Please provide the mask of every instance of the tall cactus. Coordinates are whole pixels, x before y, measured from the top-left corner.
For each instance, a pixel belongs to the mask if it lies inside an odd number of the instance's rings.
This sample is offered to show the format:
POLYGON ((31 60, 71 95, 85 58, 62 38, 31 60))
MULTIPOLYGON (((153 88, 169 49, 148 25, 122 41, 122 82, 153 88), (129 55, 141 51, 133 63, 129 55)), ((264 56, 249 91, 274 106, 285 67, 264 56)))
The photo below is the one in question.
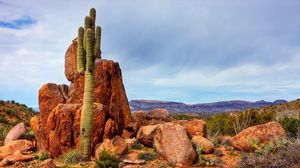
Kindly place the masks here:
POLYGON ((82 158, 85 160, 89 160, 91 153, 91 143, 93 128, 93 110, 94 94, 95 72, 95 61, 96 57, 99 57, 100 53, 101 33, 101 29, 98 25, 95 30, 96 11, 93 7, 90 11, 90 15, 85 17, 85 21, 84 28, 79 26, 78 32, 78 36, 77 41, 78 39, 77 62, 77 69, 80 74, 85 75, 84 91, 83 104, 81 115, 80 126, 80 147, 82 158))

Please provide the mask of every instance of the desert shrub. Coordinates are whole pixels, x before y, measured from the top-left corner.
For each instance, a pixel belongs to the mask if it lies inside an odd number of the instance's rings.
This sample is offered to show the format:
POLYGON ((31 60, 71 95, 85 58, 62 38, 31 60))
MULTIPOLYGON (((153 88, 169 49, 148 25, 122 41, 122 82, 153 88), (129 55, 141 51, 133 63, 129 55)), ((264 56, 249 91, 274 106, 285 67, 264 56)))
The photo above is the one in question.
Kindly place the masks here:
POLYGON ((39 160, 43 160, 41 161, 48 159, 49 157, 49 155, 47 151, 43 151, 41 154, 40 156, 39 154, 39 160))
POLYGON ((4 141, 4 140, 10 129, 8 125, 4 124, 3 124, 1 125, 0 126, 0 140, 3 141, 4 141))
POLYGON ((235 116, 234 117, 234 121, 233 126, 235 134, 237 134, 243 130, 251 126, 253 122, 253 119, 255 115, 253 115, 254 113, 250 111, 247 111, 243 112, 235 116))
POLYGON ((35 136, 32 130, 28 130, 27 132, 23 133, 20 137, 20 139, 26 139, 31 141, 35 139, 35 136))
POLYGON ((158 155, 154 152, 143 152, 138 154, 138 159, 144 160, 146 161, 155 160, 153 159, 157 158, 158 155))
POLYGON ((136 143, 128 150, 141 150, 143 148, 142 144, 138 143, 136 143))
POLYGON ((218 114, 207 119, 206 123, 207 125, 207 131, 210 136, 212 136, 216 134, 217 133, 224 135, 234 135, 234 131, 233 126, 234 118, 224 113, 220 113, 222 114, 218 114))
POLYGON ((196 152, 198 156, 198 161, 194 166, 198 167, 201 166, 199 167, 208 166, 218 166, 222 167, 222 161, 218 159, 215 157, 211 158, 207 158, 202 154, 203 150, 204 149, 200 146, 196 146, 196 152))
POLYGON ((8 115, 14 116, 15 115, 15 111, 14 111, 10 109, 5 109, 5 113, 8 115))
POLYGON ((201 117, 193 115, 181 114, 175 114, 174 116, 173 114, 173 119, 176 120, 190 120, 196 118, 201 118, 201 117))
POLYGON ((285 143, 285 142, 281 140, 276 143, 272 145, 271 143, 268 144, 260 147, 256 147, 258 148, 255 153, 251 153, 243 154, 238 162, 239 167, 244 168, 248 168, 267 167, 280 167, 287 168, 292 167, 296 167, 300 165, 300 159, 299 161, 300 155, 300 141, 298 140, 297 140, 292 143, 285 143))
POLYGON ((284 119, 283 117, 283 119, 279 121, 282 126, 285 130, 288 137, 291 138, 295 138, 299 132, 300 130, 300 120, 298 119, 285 117, 284 119))
POLYGON ((61 156, 61 160, 66 164, 75 164, 79 163, 81 159, 81 155, 79 150, 75 149, 73 150, 72 150, 66 153, 61 156))
POLYGON ((96 163, 97 168, 108 168, 112 167, 113 168, 117 168, 118 166, 118 159, 115 155, 111 154, 105 150, 104 150, 99 153, 99 159, 95 161, 96 163))
POLYGON ((9 122, 4 115, 0 115, 0 123, 8 124, 9 122))

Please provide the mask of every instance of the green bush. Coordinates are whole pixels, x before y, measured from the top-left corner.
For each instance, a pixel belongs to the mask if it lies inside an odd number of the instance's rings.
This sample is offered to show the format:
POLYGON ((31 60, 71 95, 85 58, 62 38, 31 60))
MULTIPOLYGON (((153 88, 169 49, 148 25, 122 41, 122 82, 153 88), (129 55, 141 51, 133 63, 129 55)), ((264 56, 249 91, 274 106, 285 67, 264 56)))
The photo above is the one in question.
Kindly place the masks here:
POLYGON ((225 113, 220 113, 222 114, 218 114, 207 119, 206 123, 207 125, 207 131, 210 136, 212 136, 218 133, 224 135, 234 135, 234 127, 233 129, 234 118, 225 113))
POLYGON ((283 119, 279 121, 282 126, 285 130, 288 137, 291 138, 295 138, 299 132, 300 130, 300 119, 290 118, 287 117, 283 118, 283 119))
POLYGON ((5 113, 10 116, 14 116, 15 115, 15 111, 14 111, 10 109, 5 109, 5 113))
POLYGON ((138 143, 136 143, 129 149, 132 150, 141 150, 143 148, 142 144, 138 143))
POLYGON ((171 117, 175 120, 187 120, 196 119, 194 118, 199 119, 202 117, 193 115, 181 114, 176 114, 171 117))
POLYGON ((49 157, 49 155, 47 151, 43 151, 39 157, 39 160, 43 160, 41 161, 48 159, 49 157))
POLYGON ((117 168, 118 166, 118 158, 114 155, 111 154, 105 150, 101 151, 99 155, 99 159, 95 161, 96 163, 97 168, 108 168, 112 167, 113 168, 117 168))
POLYGON ((73 150, 72 150, 66 153, 61 156, 62 160, 65 164, 75 164, 79 163, 81 159, 81 155, 79 150, 75 149, 73 150))
POLYGON ((153 159, 157 158, 158 155, 156 153, 152 152, 143 152, 138 154, 138 159, 144 160, 146 161, 155 160, 153 159))
POLYGON ((213 135, 217 133, 218 132, 223 135, 234 135, 247 128, 248 127, 252 126, 266 123, 274 120, 275 119, 274 114, 271 110, 269 111, 263 110, 265 111, 260 111, 257 109, 251 109, 241 112, 237 112, 233 115, 232 115, 225 113, 218 114, 214 116, 208 118, 206 122, 207 124, 207 131, 209 135, 213 135))
POLYGON ((0 115, 0 123, 8 124, 9 122, 4 115, 0 115))
POLYGON ((3 140, 7 137, 6 136, 10 129, 8 125, 4 124, 3 124, 1 125, 0 126, 0 140, 3 141, 5 141, 3 140))

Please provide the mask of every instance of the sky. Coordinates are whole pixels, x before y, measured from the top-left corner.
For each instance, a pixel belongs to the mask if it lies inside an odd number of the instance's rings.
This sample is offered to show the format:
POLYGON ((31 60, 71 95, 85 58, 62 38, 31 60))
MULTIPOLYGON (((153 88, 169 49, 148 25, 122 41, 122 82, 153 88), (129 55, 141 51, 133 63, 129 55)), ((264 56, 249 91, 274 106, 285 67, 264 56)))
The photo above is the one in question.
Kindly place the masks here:
POLYGON ((0 0, 0 99, 17 101, 32 107, 38 107, 38 91, 42 84, 47 83, 69 84, 64 75, 64 55, 71 42, 77 35, 77 28, 83 24, 84 17, 88 14, 90 8, 95 7, 97 11, 97 19, 96 24, 102 26, 102 57, 119 62, 122 70, 123 80, 127 95, 129 100, 142 99, 179 101, 187 103, 200 103, 230 100, 242 100, 253 101, 262 100, 273 101, 277 99, 293 100, 300 97, 300 0, 184 0, 114 0, 90 0, 84 1, 72 0, 0 0))

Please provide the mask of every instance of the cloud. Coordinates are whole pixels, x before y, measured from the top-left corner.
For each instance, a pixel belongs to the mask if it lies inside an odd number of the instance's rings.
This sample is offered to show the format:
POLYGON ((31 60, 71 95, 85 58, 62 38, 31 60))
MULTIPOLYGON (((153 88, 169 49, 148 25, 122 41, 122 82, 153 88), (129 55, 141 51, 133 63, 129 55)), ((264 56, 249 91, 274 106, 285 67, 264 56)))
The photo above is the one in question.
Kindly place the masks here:
POLYGON ((32 18, 28 17, 23 17, 12 21, 0 21, 0 27, 12 29, 21 29, 25 27, 27 27, 31 25, 35 24, 36 20, 35 22, 32 18))
POLYGON ((15 99, 32 106, 37 106, 37 91, 42 84, 47 82, 68 83, 64 76, 64 55, 67 48, 77 33, 77 28, 83 24, 83 19, 90 7, 95 7, 97 11, 97 24, 102 26, 103 31, 102 46, 103 58, 112 59, 119 62, 122 69, 124 82, 129 99, 157 99, 190 102, 204 102, 233 99, 256 100, 261 99, 272 100, 280 98, 291 100, 299 97, 300 87, 300 79, 298 62, 300 62, 300 21, 300 4, 298 0, 283 1, 271 0, 261 1, 257 0, 247 1, 232 0, 228 1, 193 0, 189 1, 173 0, 129 1, 109 1, 105 0, 95 1, 45 1, 41 3, 36 0, 29 0, 25 3, 21 0, 0 3, 0 99, 15 99))

